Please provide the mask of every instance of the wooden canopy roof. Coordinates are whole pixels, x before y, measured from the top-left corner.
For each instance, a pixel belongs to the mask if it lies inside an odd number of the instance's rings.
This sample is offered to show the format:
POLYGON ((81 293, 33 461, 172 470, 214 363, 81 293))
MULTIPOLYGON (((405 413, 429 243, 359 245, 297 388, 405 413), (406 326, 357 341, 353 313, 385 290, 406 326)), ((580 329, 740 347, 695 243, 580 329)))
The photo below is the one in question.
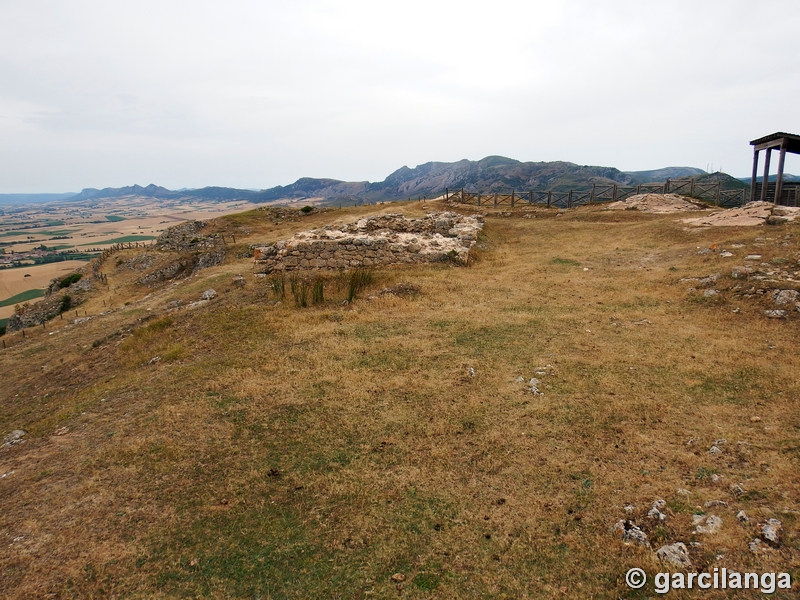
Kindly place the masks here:
POLYGON ((791 134, 782 132, 777 132, 752 141, 751 140, 750 145, 755 146, 756 151, 773 148, 779 148, 783 145, 785 139, 785 151, 791 153, 800 154, 800 135, 791 134))

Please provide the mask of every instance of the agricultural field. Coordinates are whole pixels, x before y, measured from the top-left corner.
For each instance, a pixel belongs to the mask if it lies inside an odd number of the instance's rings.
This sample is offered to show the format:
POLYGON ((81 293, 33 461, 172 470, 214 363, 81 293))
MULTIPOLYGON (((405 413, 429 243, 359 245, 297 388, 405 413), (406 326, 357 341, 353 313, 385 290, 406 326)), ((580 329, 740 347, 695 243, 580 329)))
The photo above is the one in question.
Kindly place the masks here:
MULTIPOLYGON (((81 305, 81 316, 6 335, 0 355, 0 433, 25 430, 21 441, 0 449, 0 589, 9 597, 183 598, 640 599, 656 597, 654 575, 664 571, 788 572, 795 587, 768 597, 795 598, 800 576, 800 358, 797 347, 800 312, 785 298, 797 298, 800 223, 697 228, 682 221, 699 213, 661 214, 602 208, 489 210, 469 264, 434 263, 375 268, 347 303, 349 272, 318 273, 319 293, 304 306, 297 300, 298 278, 255 275, 247 247, 289 238, 296 232, 382 212, 416 216, 453 207, 433 202, 320 211, 286 220, 262 209, 220 217, 204 233, 236 234, 225 263, 148 286, 137 282, 146 273, 182 257, 136 249, 114 253, 102 266, 109 280, 81 305), (662 562, 656 550, 683 545, 684 566, 662 562), (633 590, 624 579, 631 568, 643 569, 649 582, 633 590)), ((671 591, 671 598, 757 598, 760 590, 671 591)))
MULTIPOLYGON (((0 207, 0 303, 18 294, 46 287, 50 279, 44 280, 49 274, 54 277, 66 270, 72 270, 87 262, 97 252, 115 244, 136 242, 147 243, 157 238, 165 228, 191 219, 206 219, 239 211, 250 204, 241 201, 220 203, 169 201, 156 200, 149 198, 128 197, 114 199, 36 204, 14 207, 0 207), (32 264, 50 260, 79 259, 83 253, 86 260, 69 260, 44 264, 32 264), (58 255, 70 252, 66 258, 58 255)), ((7 318, 14 311, 12 307, 0 307, 0 320, 7 318)))

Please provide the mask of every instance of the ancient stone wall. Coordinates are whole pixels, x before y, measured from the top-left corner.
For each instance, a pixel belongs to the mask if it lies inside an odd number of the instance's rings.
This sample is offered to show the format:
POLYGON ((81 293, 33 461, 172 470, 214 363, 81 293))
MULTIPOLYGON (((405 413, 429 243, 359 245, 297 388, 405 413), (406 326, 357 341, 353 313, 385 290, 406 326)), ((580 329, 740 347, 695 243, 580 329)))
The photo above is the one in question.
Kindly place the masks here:
POLYGON ((450 260, 463 264, 468 263, 469 253, 483 226, 483 218, 478 215, 466 216, 451 212, 438 212, 419 219, 409 219, 396 213, 364 218, 353 224, 328 226, 318 229, 298 233, 292 238, 269 245, 254 247, 255 271, 265 273, 303 269, 335 269, 407 263, 420 263, 450 260))

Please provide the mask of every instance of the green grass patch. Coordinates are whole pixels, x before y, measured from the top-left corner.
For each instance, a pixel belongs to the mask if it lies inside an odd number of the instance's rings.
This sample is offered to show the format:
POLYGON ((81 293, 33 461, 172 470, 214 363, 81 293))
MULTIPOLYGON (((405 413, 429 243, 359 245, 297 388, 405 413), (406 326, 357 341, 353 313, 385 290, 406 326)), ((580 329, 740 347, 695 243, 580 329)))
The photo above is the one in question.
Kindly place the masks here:
POLYGON ((123 217, 118 215, 105 215, 106 220, 110 222, 117 222, 127 220, 123 217))
POLYGON ((81 244, 78 246, 95 246, 116 244, 134 242, 138 242, 156 239, 156 236, 138 235, 129 235, 102 241, 98 241, 85 244, 81 244))
POLYGON ((32 290, 27 290, 4 300, 0 301, 0 307, 4 307, 9 306, 39 298, 44 296, 45 290, 43 289, 30 289, 32 290))
POLYGON ((554 257, 551 261, 552 264, 562 265, 575 266, 580 266, 581 263, 579 261, 572 259, 558 257, 554 257))

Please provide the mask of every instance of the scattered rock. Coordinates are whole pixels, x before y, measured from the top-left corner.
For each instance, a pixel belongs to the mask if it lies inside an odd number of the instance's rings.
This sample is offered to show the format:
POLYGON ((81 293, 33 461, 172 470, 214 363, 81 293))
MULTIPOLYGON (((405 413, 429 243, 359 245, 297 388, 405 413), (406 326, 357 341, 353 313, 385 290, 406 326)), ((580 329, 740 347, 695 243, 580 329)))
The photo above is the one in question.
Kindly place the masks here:
POLYGON ((776 519, 772 518, 763 523, 759 523, 757 527, 761 539, 773 546, 776 547, 780 544, 780 533, 782 529, 782 522, 776 519))
POLYGON ((217 295, 216 291, 212 288, 207 290, 202 293, 201 298, 202 300, 206 300, 206 301, 214 299, 217 295))
POLYGON ((650 544, 644 531, 643 531, 630 520, 619 520, 612 528, 612 533, 621 538, 622 541, 627 544, 633 543, 645 547, 650 548, 650 544))
POLYGON ((660 562, 685 570, 691 569, 692 565, 686 545, 681 542, 676 542, 672 544, 663 546, 656 551, 656 555, 660 562))
POLYGON ((705 508, 719 507, 720 506, 725 507, 729 506, 727 502, 722 500, 710 500, 704 503, 705 508))
POLYGON ((784 290, 774 290, 772 295, 772 299, 774 303, 778 305, 782 305, 791 304, 797 301, 799 295, 798 291, 791 289, 784 290))
POLYGON ((15 445, 19 444, 25 441, 24 436, 28 434, 25 430, 17 429, 19 430, 14 430, 4 437, 3 442, 3 447, 11 447, 15 445))
POLYGON ((244 287, 246 283, 246 282, 245 278, 240 274, 236 274, 232 279, 232 284, 235 286, 240 287, 244 287))
POLYGON ((762 256, 758 254, 752 254, 744 257, 744 260, 761 260, 762 256))
POLYGON ((711 297, 715 296, 719 294, 719 291, 715 289, 708 289, 704 290, 703 295, 705 297, 711 297))
POLYGON ((750 422, 752 423, 756 423, 761 421, 762 420, 761 417, 757 416, 751 416, 750 418, 750 422))
POLYGON ((391 576, 391 580, 397 583, 402 582, 406 580, 406 576, 402 573, 396 573, 391 576))
POLYGON ((472 367, 468 367, 467 369, 467 373, 469 377, 475 377, 476 373, 475 369, 472 367))
POLYGON ((766 317, 771 318, 786 318, 786 311, 781 309, 774 310, 765 310, 764 313, 766 317))
POLYGON ((736 497, 740 497, 746 493, 746 490, 740 485, 742 484, 735 484, 730 486, 731 493, 736 497))
POLYGON ((745 523, 749 521, 749 518, 747 514, 746 514, 744 510, 740 510, 736 515, 737 520, 741 522, 745 523))
POLYGON ((734 256, 734 254, 728 251, 722 251, 720 255, 721 257, 726 258, 734 256))
POLYGON ((709 448, 708 452, 713 455, 718 455, 722 453, 722 451, 717 445, 713 445, 709 448))
POLYGON ((677 491, 678 495, 689 496, 693 493, 691 491, 683 488, 679 488, 677 491))
POLYGON ((626 513, 627 514, 631 514, 635 511, 635 507, 632 505, 628 504, 623 507, 623 509, 626 513))
POLYGON ((535 395, 543 395, 538 386, 541 385, 541 381, 535 378, 531 378, 528 383, 528 391, 535 395))
POLYGON ((754 554, 758 554, 761 549, 761 545, 762 543, 761 539, 756 538, 748 543, 749 551, 754 554))
MULTIPOLYGON (((715 515, 711 515, 704 518, 705 524, 697 524, 695 532, 699 534, 708 534, 708 535, 717 533, 723 524, 723 520, 719 517, 715 515)), ((699 522, 702 523, 703 519, 699 522)))
POLYGON ((711 475, 711 479, 713 483, 718 483, 724 479, 724 476, 715 473, 711 475))
POLYGON ((732 269, 731 273, 731 277, 735 279, 742 279, 754 273, 756 271, 752 267, 744 266, 737 266, 732 269))

